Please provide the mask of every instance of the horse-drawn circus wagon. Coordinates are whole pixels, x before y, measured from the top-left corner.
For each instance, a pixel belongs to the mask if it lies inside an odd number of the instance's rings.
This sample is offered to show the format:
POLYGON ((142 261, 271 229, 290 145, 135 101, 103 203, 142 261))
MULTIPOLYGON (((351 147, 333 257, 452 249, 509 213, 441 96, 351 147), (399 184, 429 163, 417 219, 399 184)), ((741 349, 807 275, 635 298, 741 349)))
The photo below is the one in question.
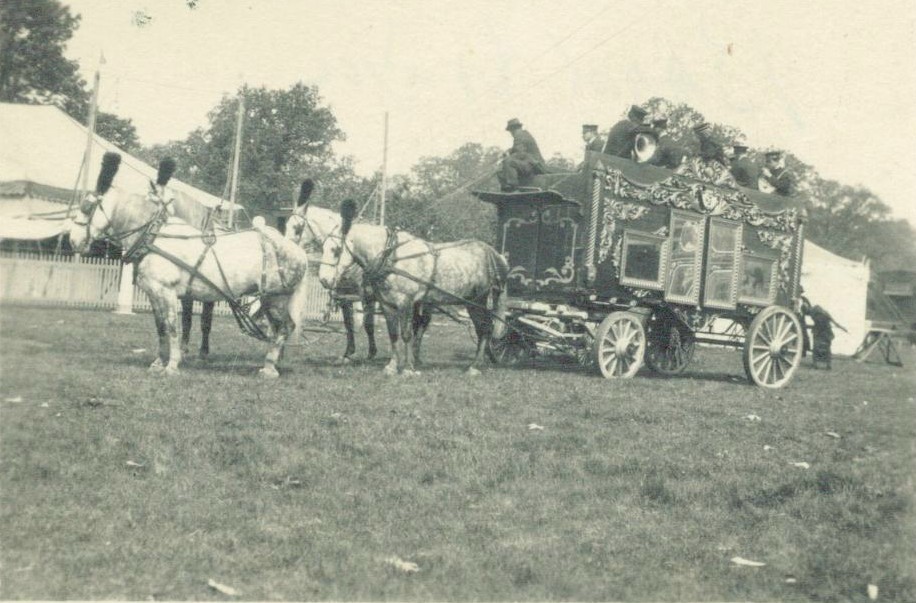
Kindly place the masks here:
POLYGON ((697 342, 743 347, 744 366, 750 381, 764 387, 781 387, 790 381, 802 358, 804 334, 798 318, 804 215, 784 197, 718 185, 701 172, 675 173, 666 169, 590 152, 585 165, 576 174, 549 174, 536 177, 533 185, 511 193, 476 191, 475 196, 496 206, 498 218, 497 246, 510 263, 508 336, 492 346, 499 360, 507 362, 538 353, 564 353, 596 367, 607 378, 631 378, 644 364, 661 374, 678 374, 690 363, 697 342))

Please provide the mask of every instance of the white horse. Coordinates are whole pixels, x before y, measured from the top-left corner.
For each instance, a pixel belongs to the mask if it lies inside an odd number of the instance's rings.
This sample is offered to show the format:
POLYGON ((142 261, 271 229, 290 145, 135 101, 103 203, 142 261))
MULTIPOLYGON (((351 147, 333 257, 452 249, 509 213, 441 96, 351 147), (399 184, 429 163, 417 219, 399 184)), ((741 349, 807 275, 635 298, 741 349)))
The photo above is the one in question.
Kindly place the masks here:
MULTIPOLYGON (((132 194, 110 186, 120 163, 120 156, 109 152, 104 158, 95 193, 87 196, 80 205, 80 212, 69 231, 72 247, 79 252, 85 252, 94 240, 107 239, 123 247, 125 261, 135 261, 139 287, 147 293, 152 306, 159 338, 158 356, 149 369, 172 375, 178 374, 181 357, 178 322, 179 297, 185 297, 200 301, 234 301, 245 295, 259 294, 263 313, 270 325, 271 334, 258 333, 271 344, 260 373, 263 377, 278 377, 277 365, 286 341, 298 322, 306 296, 308 259, 304 251, 272 228, 210 235, 169 217, 165 188, 174 169, 174 162, 162 161, 156 181, 146 195, 132 194)), ((249 317, 237 315, 242 325, 249 317)))
POLYGON ((489 345, 492 338, 501 338, 505 332, 506 298, 505 288, 509 270, 508 262, 489 245, 474 239, 434 244, 401 232, 370 224, 352 224, 356 204, 348 200, 341 207, 342 223, 340 233, 331 235, 325 240, 319 278, 323 285, 332 289, 354 264, 363 270, 364 281, 370 284, 383 309, 389 328, 393 353, 391 360, 384 370, 388 374, 415 375, 412 342, 422 336, 422 329, 418 330, 413 316, 417 308, 433 305, 464 305, 474 325, 478 338, 476 355, 468 373, 479 374, 478 367, 483 351, 495 362, 489 345), (391 324, 397 325, 398 332, 391 332, 391 324))
MULTIPOLYGON (((334 233, 339 233, 341 228, 341 218, 339 213, 328 209, 311 205, 310 198, 315 183, 309 178, 301 183, 299 196, 296 207, 286 222, 285 236, 307 250, 312 250, 320 255, 325 240, 334 233)), ((337 286, 337 291, 355 291, 361 298, 363 309, 363 325, 368 341, 368 359, 376 357, 377 347, 375 337, 375 311, 377 307, 377 301, 370 287, 364 287, 362 281, 362 273, 358 266, 353 266, 351 271, 341 278, 337 286)), ((342 357, 344 361, 349 361, 355 353, 354 302, 343 297, 340 302, 347 339, 346 347, 342 357)), ((424 332, 431 319, 430 312, 418 309, 414 317, 415 327, 424 332)), ((414 351, 415 359, 419 359, 419 339, 417 337, 414 351)), ((395 325, 388 324, 389 336, 395 325)))

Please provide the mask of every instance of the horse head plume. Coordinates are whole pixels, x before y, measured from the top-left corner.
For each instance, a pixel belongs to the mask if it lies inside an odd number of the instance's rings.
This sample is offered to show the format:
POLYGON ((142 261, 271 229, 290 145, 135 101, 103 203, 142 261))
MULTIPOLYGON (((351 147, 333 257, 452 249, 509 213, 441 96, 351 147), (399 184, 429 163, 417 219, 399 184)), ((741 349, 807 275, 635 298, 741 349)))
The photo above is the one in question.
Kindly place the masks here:
POLYGON ((311 178, 307 178, 302 181, 297 202, 297 207, 302 207, 307 205, 314 188, 314 182, 311 178))
POLYGON ((346 199, 341 203, 340 212, 342 220, 341 230, 344 235, 348 233, 357 214, 357 205, 355 201, 351 199, 346 199))
POLYGON ((102 161, 102 167, 97 180, 96 187, 96 195, 104 195, 110 189, 114 177, 118 171, 121 160, 121 155, 114 152, 108 152, 104 154, 102 161))
POLYGON ((173 175, 176 169, 176 161, 169 157, 161 159, 158 169, 156 184, 159 186, 165 186, 173 175))

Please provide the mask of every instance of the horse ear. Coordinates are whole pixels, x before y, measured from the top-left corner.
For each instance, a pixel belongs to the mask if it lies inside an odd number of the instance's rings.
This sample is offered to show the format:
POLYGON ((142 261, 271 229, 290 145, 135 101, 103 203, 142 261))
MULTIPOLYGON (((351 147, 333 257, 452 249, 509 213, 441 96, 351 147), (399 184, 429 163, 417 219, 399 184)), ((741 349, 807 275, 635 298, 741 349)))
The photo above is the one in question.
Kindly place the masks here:
POLYGON ((114 177, 118 171, 121 160, 121 155, 113 152, 107 152, 103 157, 101 169, 97 180, 96 191, 97 195, 103 195, 110 189, 114 177))
POLYGON ((159 165, 156 183, 159 186, 165 186, 175 172, 177 165, 175 160, 169 157, 162 159, 159 165))
POLYGON ((307 205, 314 188, 314 182, 311 178, 307 178, 301 183, 299 195, 297 203, 297 207, 302 207, 307 205))
POLYGON ((341 203, 340 212, 342 220, 342 224, 341 228, 344 235, 348 234, 349 231, 356 216, 357 210, 357 205, 355 201, 351 199, 346 199, 341 203))

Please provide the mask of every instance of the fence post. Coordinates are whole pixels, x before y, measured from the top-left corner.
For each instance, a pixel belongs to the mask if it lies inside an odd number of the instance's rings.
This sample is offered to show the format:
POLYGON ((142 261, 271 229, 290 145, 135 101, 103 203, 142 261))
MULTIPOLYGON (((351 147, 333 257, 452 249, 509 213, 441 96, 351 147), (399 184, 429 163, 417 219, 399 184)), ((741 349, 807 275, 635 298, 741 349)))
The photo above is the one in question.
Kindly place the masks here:
POLYGON ((132 314, 133 298, 134 287, 133 282, 134 267, 132 263, 122 263, 117 305, 115 313, 122 314, 132 314))

